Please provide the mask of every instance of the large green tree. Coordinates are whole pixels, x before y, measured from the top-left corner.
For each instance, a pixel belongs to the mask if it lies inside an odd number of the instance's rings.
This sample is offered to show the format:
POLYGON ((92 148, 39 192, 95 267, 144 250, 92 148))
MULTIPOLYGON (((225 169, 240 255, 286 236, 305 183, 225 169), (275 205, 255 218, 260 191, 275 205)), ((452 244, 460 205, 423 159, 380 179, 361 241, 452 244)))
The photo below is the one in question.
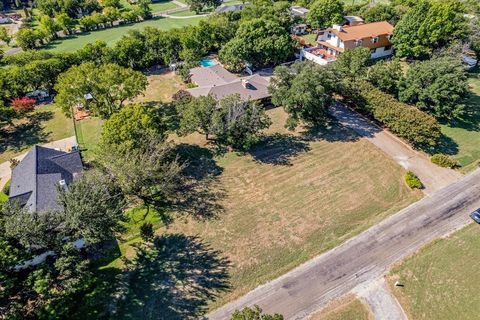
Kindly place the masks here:
POLYGON ((166 133, 168 128, 160 110, 161 107, 152 107, 141 105, 128 105, 113 115, 104 123, 102 131, 102 139, 104 143, 124 151, 140 147, 144 139, 150 137, 155 137, 159 141, 163 141, 166 137, 166 133))
POLYGON ((177 104, 177 109, 180 116, 180 135, 186 135, 196 131, 206 136, 204 137, 208 140, 213 128, 212 127, 213 115, 216 111, 217 107, 217 102, 214 97, 209 95, 210 96, 201 96, 197 98, 188 99, 177 104))
POLYGON ((294 48, 292 40, 286 29, 277 21, 258 18, 242 22, 237 31, 234 38, 224 45, 219 54, 220 60, 226 64, 228 68, 239 70, 246 64, 250 64, 255 67, 259 67, 278 64, 284 62, 293 57, 293 50, 294 48))
POLYGON ((403 77, 403 71, 400 62, 396 60, 392 60, 388 61, 383 60, 379 61, 369 68, 366 73, 366 79, 378 88, 385 92, 396 96, 398 92, 399 83, 403 77))
POLYGON ((58 93, 55 99, 56 104, 61 107, 66 114, 71 114, 72 108, 79 105, 86 106, 95 114, 103 118, 108 118, 123 107, 126 101, 137 96, 146 88, 147 82, 146 76, 139 72, 124 68, 114 64, 107 64, 99 66, 89 62, 78 66, 74 66, 59 76, 55 89, 58 93))
POLYGON ((420 109, 430 113, 439 118, 450 118, 455 117, 462 113, 464 107, 463 103, 464 99, 468 96, 469 90, 466 73, 459 59, 448 57, 442 57, 414 63, 409 69, 404 80, 400 82, 400 86, 399 97, 401 101, 416 105, 420 109))
POLYGON ((348 50, 341 54, 338 58, 333 64, 334 69, 340 77, 346 77, 354 79, 363 77, 364 76, 371 57, 370 49, 363 47, 359 47, 352 50, 348 50))
POLYGON ((275 69, 275 76, 272 80, 270 88, 272 95, 272 103, 278 106, 284 107, 289 116, 287 120, 286 127, 292 130, 302 122, 311 125, 315 125, 324 124, 327 119, 327 108, 332 104, 333 100, 332 96, 334 83, 333 76, 329 68, 320 66, 310 62, 297 62, 290 67, 280 66, 275 69))
POLYGON ((463 4, 458 0, 435 1, 421 0, 405 14, 396 26, 392 39, 392 42, 395 47, 397 56, 402 57, 412 57, 417 58, 430 56, 435 49, 440 48, 449 44, 453 40, 466 37, 468 28, 467 20, 463 15, 463 4))
POLYGON ((197 14, 209 8, 214 9, 222 4, 222 0, 187 0, 187 4, 189 4, 191 10, 197 13, 197 14))
POLYGON ((318 28, 324 28, 329 27, 335 24, 340 24, 343 20, 343 16, 344 10, 343 1, 339 0, 316 0, 310 5, 310 10, 307 15, 307 20, 313 27, 318 28))

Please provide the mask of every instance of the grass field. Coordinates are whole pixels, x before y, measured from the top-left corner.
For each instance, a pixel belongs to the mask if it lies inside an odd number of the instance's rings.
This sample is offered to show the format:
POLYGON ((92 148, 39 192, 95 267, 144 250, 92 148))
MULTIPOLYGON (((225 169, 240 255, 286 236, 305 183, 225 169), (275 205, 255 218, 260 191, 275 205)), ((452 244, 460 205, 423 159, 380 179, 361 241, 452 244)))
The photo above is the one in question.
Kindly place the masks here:
MULTIPOLYGON (((153 13, 166 10, 171 9, 178 7, 176 4, 170 1, 155 1, 157 2, 153 2, 149 5, 153 13)), ((131 5, 127 0, 121 0, 120 2, 123 7, 126 8, 133 8, 137 7, 135 5, 131 5)))
POLYGON ((459 162, 463 171, 468 171, 473 170, 480 159, 480 76, 477 72, 470 76, 469 81, 472 91, 472 95, 466 103, 466 114, 460 119, 448 124, 441 125, 442 133, 450 140, 445 143, 445 152, 453 155, 459 162))
POLYGON ((69 137, 74 135, 73 123, 71 119, 66 117, 61 110, 52 104, 36 108, 34 112, 26 119, 20 121, 16 121, 14 128, 9 128, 8 133, 0 134, 0 163, 8 160, 26 151, 35 144, 41 144, 69 137))
POLYGON ((478 278, 478 260, 480 256, 480 227, 476 224, 472 224, 446 238, 431 243, 412 256, 408 258, 400 265, 393 268, 390 273, 389 280, 392 290, 402 305, 410 319, 429 319, 433 320, 452 319, 478 319, 480 312, 480 282, 478 278), (393 287, 395 280, 400 281, 405 287, 393 287))
POLYGON ((76 122, 77 141, 82 151, 82 157, 87 160, 93 160, 97 145, 100 141, 103 122, 104 121, 96 117, 91 117, 76 122))
MULTIPOLYGON (((184 143, 183 147, 191 150, 192 160, 208 163, 209 185, 199 197, 198 202, 203 201, 202 211, 209 210, 210 219, 178 218, 167 228, 162 227, 156 232, 168 242, 174 256, 167 267, 144 252, 137 260, 145 264, 131 275, 128 293, 120 304, 119 318, 157 318, 175 300, 175 308, 183 309, 187 305, 208 303, 208 308, 214 308, 245 293, 249 290, 288 271, 314 256, 334 247, 420 198, 422 194, 408 190, 402 179, 403 170, 366 140, 359 140, 350 132, 337 126, 308 136, 288 134, 283 127, 287 116, 281 108, 267 111, 274 121, 267 140, 247 154, 227 153, 216 157, 204 147, 204 141, 197 134, 178 141, 184 143), (187 285, 192 280, 196 285, 188 301, 178 302, 179 294, 177 290, 174 298, 167 298, 172 292, 165 293, 165 283, 171 281, 187 285), (191 278, 195 274, 209 274, 209 281, 200 283, 191 278), (214 294, 210 291, 219 287, 223 288, 214 294), (174 275, 177 280, 163 279, 174 275), (167 275, 160 268, 171 270, 167 275), (219 267, 222 271, 211 275, 219 267), (179 269, 175 265, 186 265, 179 269), (195 296, 201 292, 201 299, 195 296)), ((114 269, 101 271, 110 274, 120 273, 116 266, 122 263, 121 256, 107 264, 114 269)), ((120 244, 120 253, 136 252, 130 245, 120 244)), ((195 172, 203 177, 208 174, 195 172)))
POLYGON ((348 295, 329 304, 326 308, 315 314, 310 317, 309 320, 372 320, 373 316, 368 309, 359 299, 352 295, 348 295))
POLYGON ((120 26, 92 32, 81 34, 68 38, 51 42, 45 49, 57 52, 69 52, 74 51, 84 46, 89 43, 95 42, 97 40, 105 41, 108 45, 112 46, 124 35, 130 30, 141 30, 148 26, 155 27, 162 30, 168 30, 174 28, 179 28, 188 25, 196 25, 205 17, 192 17, 194 18, 185 19, 157 18, 143 22, 134 24, 120 26))
POLYGON ((168 102, 172 101, 172 96, 181 89, 185 89, 185 84, 178 75, 171 71, 164 71, 160 72, 157 72, 147 75, 148 84, 147 88, 144 93, 135 99, 135 102, 168 102))

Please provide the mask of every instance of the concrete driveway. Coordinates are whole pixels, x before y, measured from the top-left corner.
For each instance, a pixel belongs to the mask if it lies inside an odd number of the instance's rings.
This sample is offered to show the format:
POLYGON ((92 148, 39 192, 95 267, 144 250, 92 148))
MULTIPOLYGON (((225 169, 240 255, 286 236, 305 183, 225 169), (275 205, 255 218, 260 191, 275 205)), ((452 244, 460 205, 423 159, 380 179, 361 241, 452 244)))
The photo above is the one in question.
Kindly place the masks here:
MULTIPOLYGON (((58 148, 63 151, 71 150, 72 146, 77 144, 75 136, 59 140, 44 144, 41 146, 52 148, 58 148)), ((11 176, 10 162, 8 161, 0 164, 0 191, 10 178, 11 176)), ((26 152, 14 158, 18 160, 22 160, 26 153, 26 152)))
POLYGON ((286 319, 303 319, 321 308, 334 299, 344 295, 357 287, 376 281, 386 273, 391 266, 411 254, 430 241, 446 235, 470 223, 469 213, 480 206, 480 168, 455 183, 435 192, 406 208, 339 246, 309 261, 290 272, 264 285, 258 287, 239 299, 224 306, 208 315, 208 319, 229 319, 233 310, 257 304, 268 313, 278 312, 284 315, 286 319))
POLYGON ((352 130, 361 136, 367 139, 393 159, 404 168, 413 172, 418 176, 424 185, 423 191, 428 194, 440 189, 456 181, 462 177, 460 173, 454 170, 440 167, 432 163, 428 157, 422 153, 414 150, 407 144, 391 133, 379 127, 356 112, 339 103, 329 109, 331 114, 344 126, 352 130))

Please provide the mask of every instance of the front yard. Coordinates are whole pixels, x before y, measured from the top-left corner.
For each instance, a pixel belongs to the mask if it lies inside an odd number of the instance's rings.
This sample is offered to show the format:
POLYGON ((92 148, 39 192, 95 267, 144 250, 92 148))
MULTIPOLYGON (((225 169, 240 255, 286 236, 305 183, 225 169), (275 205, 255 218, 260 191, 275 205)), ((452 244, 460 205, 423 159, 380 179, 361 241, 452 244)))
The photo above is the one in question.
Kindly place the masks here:
POLYGON ((433 320, 452 319, 477 319, 480 312, 480 299, 478 294, 480 290, 480 282, 478 278, 478 262, 480 255, 480 229, 478 225, 472 224, 446 238, 438 240, 428 245, 391 270, 389 277, 389 283, 393 292, 401 304, 410 319, 429 319, 433 320), (398 279, 405 287, 395 287, 394 284, 398 279))
MULTIPOLYGON (((210 281, 195 289, 201 292, 210 292, 211 288, 221 284, 223 289, 181 305, 165 297, 165 284, 173 279, 162 279, 164 263, 149 256, 141 258, 147 264, 137 271, 118 307, 119 318, 158 318, 171 303, 181 309, 201 300, 212 309, 240 296, 258 285, 281 275, 309 259, 334 247, 420 198, 422 194, 408 190, 402 179, 403 170, 367 141, 336 125, 312 135, 291 134, 283 128, 286 115, 281 108, 267 111, 274 123, 265 142, 247 154, 228 153, 222 156, 215 156, 205 148, 203 139, 197 134, 178 141, 191 153, 192 158, 208 164, 209 184, 198 197, 196 205, 203 205, 202 209, 210 210, 208 219, 180 218, 167 228, 161 227, 156 231, 169 243, 175 256, 169 265, 176 278, 181 270, 181 284, 188 286, 198 272, 208 272, 201 266, 212 264, 224 271, 217 275, 222 281, 212 275, 210 281), (191 270, 180 267, 183 263, 188 266, 198 260, 198 265, 191 270), (184 255, 190 256, 186 261, 184 255)), ((102 274, 121 274, 122 256, 133 257, 135 251, 131 245, 139 241, 139 237, 131 234, 120 246, 120 256, 102 268, 102 274)), ((187 299, 176 292, 175 299, 187 299)))

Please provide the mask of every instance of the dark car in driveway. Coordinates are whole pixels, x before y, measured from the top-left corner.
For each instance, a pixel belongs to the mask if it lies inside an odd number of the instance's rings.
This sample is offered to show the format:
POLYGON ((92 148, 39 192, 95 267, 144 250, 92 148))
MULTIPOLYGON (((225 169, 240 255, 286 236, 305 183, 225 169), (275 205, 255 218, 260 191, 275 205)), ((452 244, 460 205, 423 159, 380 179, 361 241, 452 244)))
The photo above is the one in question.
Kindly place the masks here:
POLYGON ((476 210, 470 214, 470 217, 476 222, 480 224, 480 208, 476 210))

